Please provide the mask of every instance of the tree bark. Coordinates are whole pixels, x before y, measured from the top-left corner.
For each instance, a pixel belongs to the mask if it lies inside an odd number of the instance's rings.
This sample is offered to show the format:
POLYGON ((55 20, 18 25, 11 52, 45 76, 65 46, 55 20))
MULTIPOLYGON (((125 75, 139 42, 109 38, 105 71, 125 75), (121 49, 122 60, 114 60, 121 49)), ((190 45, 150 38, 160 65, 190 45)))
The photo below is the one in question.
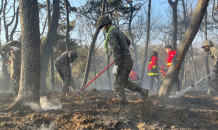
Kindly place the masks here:
MULTIPOLYGON (((142 70, 141 77, 141 81, 142 83, 143 82, 145 71, 146 62, 147 58, 148 49, 148 45, 150 37, 150 16, 151 4, 151 0, 149 0, 148 9, 148 15, 147 30, 146 43, 145 48, 144 59, 143 63, 142 67, 143 65, 142 70)), ((142 85, 140 82, 140 86, 142 86, 142 85)))
POLYGON ((59 0, 53 0, 53 10, 51 22, 49 27, 47 35, 44 46, 43 45, 42 51, 41 58, 42 56, 41 61, 41 67, 40 84, 40 89, 43 91, 47 90, 46 83, 46 75, 48 68, 49 59, 50 59, 52 52, 53 45, 56 39, 55 38, 57 34, 57 31, 59 16, 60 13, 59 0))
POLYGON ((18 95, 14 103, 7 109, 10 110, 22 110, 26 108, 31 109, 29 108, 39 111, 40 107, 39 103, 40 95, 40 42, 39 21, 39 13, 38 4, 37 0, 19 0, 20 17, 21 31, 21 36, 22 34, 21 41, 22 52, 21 57, 21 71, 20 86, 18 95))
MULTIPOLYGON (((86 85, 88 79, 89 69, 90 71, 91 58, 94 48, 95 43, 98 35, 100 31, 99 27, 98 29, 97 27, 96 30, 92 39, 92 41, 90 47, 89 52, 87 56, 87 60, 88 58, 86 65, 85 71, 82 84, 81 87, 81 88, 86 85)), ((102 0, 102 6, 101 17, 104 13, 105 7, 105 0, 102 0)))
POLYGON ((175 77, 178 77, 179 71, 179 69, 190 46, 197 33, 201 23, 204 15, 206 11, 209 1, 207 0, 199 0, 197 4, 197 6, 194 12, 189 25, 182 39, 178 49, 175 55, 172 63, 168 71, 165 79, 160 89, 159 93, 159 97, 164 98, 164 97, 168 97, 174 83, 175 77))
MULTIPOLYGON (((204 18, 205 16, 204 23, 204 28, 205 42, 207 39, 207 11, 206 11, 205 15, 204 18)), ((205 58, 206 72, 208 76, 210 73, 208 59, 208 53, 205 53, 205 58)), ((209 76, 208 79, 208 86, 207 95, 211 95, 212 88, 211 85, 211 76, 209 76)))
POLYGON ((175 51, 177 48, 177 10, 178 0, 175 0, 175 2, 172 2, 172 0, 168 0, 168 2, 172 8, 173 12, 173 40, 172 47, 175 51))

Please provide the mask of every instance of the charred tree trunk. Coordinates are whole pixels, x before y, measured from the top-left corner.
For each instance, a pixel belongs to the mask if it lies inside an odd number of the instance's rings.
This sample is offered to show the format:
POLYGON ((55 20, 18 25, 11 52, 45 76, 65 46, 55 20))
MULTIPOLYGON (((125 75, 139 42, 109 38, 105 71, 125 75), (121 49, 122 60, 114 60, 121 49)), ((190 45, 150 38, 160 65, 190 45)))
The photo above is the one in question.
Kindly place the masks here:
POLYGON ((59 17, 60 9, 59 4, 59 0, 53 0, 53 10, 52 17, 48 31, 44 46, 43 46, 42 50, 41 59, 41 67, 40 84, 40 89, 43 91, 47 90, 46 83, 46 72, 47 74, 49 60, 51 56, 52 52, 53 45, 56 39, 55 38, 57 34, 57 30, 59 17))
POLYGON ((196 8, 194 12, 189 25, 181 42, 177 51, 175 55, 172 63, 168 71, 165 79, 160 89, 159 93, 159 97, 163 98, 164 97, 168 97, 174 83, 175 79, 175 77, 178 77, 179 71, 179 69, 190 46, 197 33, 201 23, 204 15, 207 9, 207 8, 209 1, 207 0, 199 0, 196 8))
MULTIPOLYGON (((91 58, 94 48, 95 43, 98 35, 100 31, 101 30, 97 28, 92 39, 92 41, 90 47, 89 52, 87 56, 87 61, 84 75, 83 80, 81 87, 81 88, 86 85, 88 79, 89 69, 90 71, 91 58)), ((105 14, 104 13, 105 7, 105 0, 102 0, 102 8, 101 15, 105 14)))
POLYGON ((21 31, 21 36, 22 34, 21 41, 22 39, 21 45, 22 49, 21 62, 21 71, 20 86, 18 95, 14 103, 7 109, 10 110, 23 110, 26 108, 31 109, 29 108, 39 111, 40 107, 39 103, 40 95, 40 42, 39 21, 39 16, 38 1, 36 0, 19 0, 20 15, 21 31), (31 108, 32 104, 37 104, 32 108, 31 108))
POLYGON ((66 30, 66 50, 69 51, 69 5, 68 0, 64 0, 65 2, 66 18, 66 23, 67 21, 66 30))
MULTIPOLYGON (((207 39, 207 10, 205 14, 204 24, 204 28, 205 42, 207 39)), ((205 62, 207 75, 211 74, 210 73, 208 59, 208 53, 205 53, 205 62)), ((208 88, 207 95, 211 95, 212 88, 211 85, 211 76, 208 77, 208 81, 209 85, 208 83, 208 88)))
MULTIPOLYGON (((149 0, 148 9, 148 15, 147 30, 146 43, 144 57, 145 58, 143 62, 143 64, 141 76, 141 82, 143 82, 145 71, 146 61, 147 59, 148 45, 150 37, 150 16, 151 4, 151 0, 149 0)), ((140 86, 142 86, 142 83, 140 83, 140 86)))
POLYGON ((168 0, 168 2, 172 8, 173 12, 173 41, 172 46, 174 50, 177 49, 177 10, 178 0, 175 0, 175 2, 172 2, 172 0, 168 0))
MULTIPOLYGON (((55 90, 54 75, 54 63, 53 52, 53 48, 52 46, 51 53, 50 65, 51 73, 51 86, 50 90, 55 90)), ((47 12, 48 26, 49 29, 51 22, 51 13, 50 4, 50 0, 46 0, 47 4, 47 12)))
MULTIPOLYGON (((185 32, 188 26, 188 23, 186 17, 187 19, 187 14, 184 0, 182 0, 183 14, 185 28, 185 32)), ((182 88, 183 84, 182 82, 185 72, 185 63, 183 63, 181 67, 180 81, 180 85, 182 88)))

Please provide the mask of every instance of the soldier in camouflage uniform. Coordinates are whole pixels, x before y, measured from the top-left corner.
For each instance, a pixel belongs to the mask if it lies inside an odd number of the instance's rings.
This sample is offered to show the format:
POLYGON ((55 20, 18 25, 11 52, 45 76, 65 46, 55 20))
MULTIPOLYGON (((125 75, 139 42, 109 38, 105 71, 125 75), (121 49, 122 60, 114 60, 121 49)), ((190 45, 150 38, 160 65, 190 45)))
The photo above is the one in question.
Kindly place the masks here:
POLYGON ((76 61, 77 55, 76 51, 70 50, 72 51, 68 51, 63 53, 56 59, 55 64, 57 70, 59 74, 63 81, 64 85, 62 89, 62 97, 68 96, 69 89, 68 86, 70 85, 71 77, 71 64, 75 59, 76 61))
POLYGON ((21 46, 21 41, 19 37, 19 40, 15 41, 11 41, 9 42, 1 48, 1 50, 6 52, 11 51, 11 56, 13 55, 12 61, 11 64, 11 79, 13 84, 14 94, 16 96, 17 96, 19 89, 20 74, 21 62, 21 50, 20 52, 21 46))
POLYGON ((112 24, 111 26, 111 21, 109 17, 107 16, 100 16, 97 21, 97 25, 99 29, 101 29, 103 33, 107 33, 107 35, 105 44, 106 54, 108 51, 108 41, 109 41, 113 54, 114 58, 114 62, 115 64, 113 69, 113 73, 115 76, 114 87, 116 94, 117 92, 117 97, 120 103, 119 102, 119 106, 120 108, 125 107, 126 103, 126 99, 124 87, 130 90, 139 92, 140 93, 143 100, 145 101, 148 95, 148 90, 140 87, 136 84, 128 80, 129 75, 131 71, 133 65, 133 61, 130 54, 129 49, 130 43, 131 43, 129 39, 124 35, 124 33, 115 28, 112 24))
POLYGON ((204 42, 202 46, 203 49, 207 52, 209 52, 209 56, 210 54, 214 61, 214 66, 213 71, 215 74, 213 78, 212 79, 211 84, 214 89, 214 90, 218 91, 218 50, 215 46, 214 48, 214 44, 212 43, 213 42, 208 40, 204 42))

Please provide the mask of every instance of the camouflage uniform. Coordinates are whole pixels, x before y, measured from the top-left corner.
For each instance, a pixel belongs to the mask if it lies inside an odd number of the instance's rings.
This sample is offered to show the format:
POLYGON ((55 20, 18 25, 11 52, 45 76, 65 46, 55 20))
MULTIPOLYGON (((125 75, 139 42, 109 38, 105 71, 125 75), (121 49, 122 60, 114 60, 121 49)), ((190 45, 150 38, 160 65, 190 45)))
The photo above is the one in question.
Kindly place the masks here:
POLYGON ((69 90, 68 86, 70 85, 71 77, 71 70, 70 63, 71 63, 77 58, 77 54, 76 51, 68 51, 63 53, 56 59, 55 64, 56 68, 59 74, 63 81, 64 85, 62 89, 62 91, 66 92, 70 91, 69 90))
MULTIPOLYGON (((218 61, 218 49, 215 47, 211 47, 209 53, 214 60, 214 64, 216 65, 218 61)), ((217 91, 218 91, 218 72, 216 72, 212 79, 211 84, 213 88, 217 91)))
MULTIPOLYGON (((15 95, 17 95, 19 90, 20 72, 21 64, 21 51, 14 51, 14 53, 13 50, 10 48, 13 46, 17 47, 21 49, 21 42, 17 41, 11 41, 9 42, 0 49, 3 51, 11 51, 11 53, 13 52, 14 54, 13 53, 13 57, 11 65, 11 79, 13 84, 14 90, 15 95)), ((12 57, 12 53, 11 55, 12 57)))
POLYGON ((120 101, 126 101, 125 91, 124 88, 126 88, 130 90, 135 91, 141 92, 142 88, 141 88, 136 84, 128 80, 129 76, 130 73, 133 65, 133 61, 130 54, 129 50, 130 40, 120 31, 115 28, 109 33, 109 42, 112 49, 113 54, 114 58, 115 65, 118 65, 119 69, 118 68, 118 73, 119 74, 115 75, 114 82, 114 88, 116 93, 117 93, 119 102, 120 101))

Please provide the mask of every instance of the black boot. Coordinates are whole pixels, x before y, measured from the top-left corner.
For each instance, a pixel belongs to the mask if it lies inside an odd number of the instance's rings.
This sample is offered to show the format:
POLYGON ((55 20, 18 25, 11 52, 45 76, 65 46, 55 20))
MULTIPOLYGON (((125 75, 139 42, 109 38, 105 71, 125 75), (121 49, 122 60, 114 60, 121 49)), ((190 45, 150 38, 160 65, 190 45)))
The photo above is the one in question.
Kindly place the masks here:
POLYGON ((137 87, 136 90, 138 92, 141 94, 141 99, 144 101, 146 101, 146 99, 148 95, 149 90, 141 88, 142 87, 137 87))

